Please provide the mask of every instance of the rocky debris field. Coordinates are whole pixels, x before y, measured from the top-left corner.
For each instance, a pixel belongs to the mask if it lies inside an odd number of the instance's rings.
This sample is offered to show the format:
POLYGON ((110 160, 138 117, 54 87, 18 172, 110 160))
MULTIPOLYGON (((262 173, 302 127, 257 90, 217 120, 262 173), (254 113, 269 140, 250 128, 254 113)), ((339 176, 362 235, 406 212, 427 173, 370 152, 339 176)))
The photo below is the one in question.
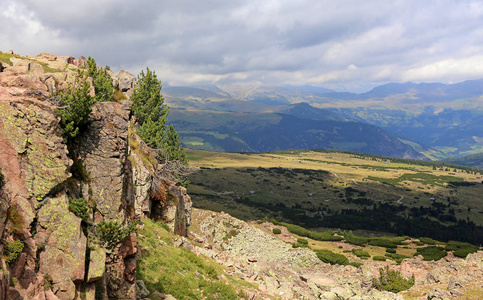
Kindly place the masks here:
POLYGON ((332 265, 321 262, 313 251, 307 248, 292 248, 291 243, 297 239, 282 227, 282 234, 272 234, 272 228, 279 227, 267 222, 260 224, 243 222, 227 214, 197 209, 193 209, 191 232, 192 243, 186 241, 183 245, 199 255, 210 257, 226 267, 228 274, 240 277, 259 286, 257 297, 277 297, 283 299, 448 299, 482 299, 483 295, 483 251, 471 254, 464 260, 450 255, 438 261, 424 261, 421 256, 403 260, 400 266, 387 262, 364 261, 363 265, 358 268, 351 266, 332 265), (379 269, 387 265, 392 269, 400 271, 403 276, 410 277, 414 274, 416 283, 411 289, 397 294, 377 290, 373 284, 373 278, 379 278, 379 269))

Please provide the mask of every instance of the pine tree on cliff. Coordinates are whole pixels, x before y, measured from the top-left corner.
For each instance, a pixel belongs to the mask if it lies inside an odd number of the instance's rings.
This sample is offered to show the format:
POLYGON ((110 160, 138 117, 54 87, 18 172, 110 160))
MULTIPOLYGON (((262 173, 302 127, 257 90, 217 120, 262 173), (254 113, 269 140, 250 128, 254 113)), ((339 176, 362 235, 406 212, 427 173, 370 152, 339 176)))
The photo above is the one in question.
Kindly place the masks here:
POLYGON ((89 122, 89 115, 92 110, 92 106, 95 102, 94 98, 90 96, 89 91, 90 84, 85 80, 81 79, 81 75, 77 75, 74 85, 70 85, 64 90, 59 93, 59 109, 56 110, 56 114, 61 117, 60 125, 63 129, 63 135, 67 142, 71 142, 89 122))
POLYGON ((87 63, 87 76, 91 77, 93 81, 93 85, 95 90, 95 98, 96 102, 112 101, 114 94, 114 88, 112 82, 112 78, 106 73, 109 68, 107 65, 105 68, 98 68, 96 63, 94 59, 89 56, 87 63))
POLYGON ((138 76, 137 85, 130 99, 133 101, 132 111, 136 118, 139 125, 137 132, 140 137, 151 147, 157 150, 160 160, 165 162, 175 160, 179 161, 183 163, 187 163, 186 155, 183 151, 178 135, 172 125, 168 126, 166 125, 169 108, 164 104, 164 100, 161 94, 161 90, 162 86, 154 71, 147 68, 145 73, 143 70, 138 76))

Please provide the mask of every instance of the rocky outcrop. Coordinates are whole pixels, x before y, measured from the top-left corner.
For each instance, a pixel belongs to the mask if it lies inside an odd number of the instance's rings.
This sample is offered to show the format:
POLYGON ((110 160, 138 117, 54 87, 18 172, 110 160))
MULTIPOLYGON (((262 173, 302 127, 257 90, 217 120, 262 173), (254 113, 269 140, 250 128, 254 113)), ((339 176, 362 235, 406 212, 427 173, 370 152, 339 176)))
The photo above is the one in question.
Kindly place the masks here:
POLYGON ((127 158, 128 152, 128 125, 130 109, 130 102, 125 100, 122 104, 113 102, 99 102, 94 105, 90 118, 91 122, 86 131, 74 141, 73 150, 73 156, 86 181, 83 187, 82 197, 90 199, 95 202, 98 213, 94 218, 96 222, 104 220, 109 221, 114 220, 118 222, 123 222, 128 219, 132 219, 133 199, 131 184, 132 180, 130 162, 127 158))
MULTIPOLYGON (((226 214, 197 209, 193 209, 193 223, 189 233, 195 243, 191 244, 187 241, 181 240, 173 244, 193 250, 196 254, 210 257, 226 267, 228 273, 257 285, 259 289, 254 293, 261 298, 272 296, 287 299, 404 299, 406 295, 412 299, 459 299, 467 293, 474 293, 483 286, 483 251, 471 254, 465 259, 449 256, 439 261, 423 261, 421 256, 403 260, 400 265, 373 261, 366 261, 358 268, 351 266, 328 265, 319 261, 312 250, 305 248, 292 248, 290 243, 295 241, 297 237, 284 230, 278 235, 272 234, 273 224, 269 223, 258 224, 243 222, 226 214), (407 291, 396 294, 375 289, 373 279, 379 277, 379 269, 387 265, 407 278, 414 275, 417 283, 407 291)), ((339 247, 341 243, 333 242, 334 247, 339 247)))
MULTIPOLYGON (((0 170, 6 180, 0 187, 0 253, 4 252, 4 246, 19 242, 24 248, 18 248, 18 256, 8 262, 3 258, 0 265, 0 299, 136 299, 136 263, 137 249, 136 234, 132 233, 122 242, 109 246, 95 233, 102 221, 123 225, 122 230, 143 215, 151 216, 152 201, 150 191, 156 173, 157 163, 152 151, 147 146, 143 157, 131 152, 130 133, 135 141, 140 139, 130 130, 130 101, 96 103, 90 115, 90 123, 81 135, 67 147, 62 138, 54 100, 49 98, 51 93, 64 87, 75 80, 76 71, 70 70, 85 64, 86 59, 42 53, 35 57, 12 56, 9 63, 2 62, 0 69, 0 170), (83 219, 72 212, 71 199, 88 199, 88 217, 83 219)), ((166 180, 166 188, 175 199, 171 202, 177 217, 173 218, 171 227, 183 228, 178 231, 186 235, 191 203, 185 190, 166 180), (182 225, 175 223, 182 219, 182 225)), ((122 72, 121 80, 114 78, 127 95, 134 88, 133 76, 126 72, 122 72)), ((174 210, 168 204, 166 209, 174 210)))
POLYGON ((136 79, 136 77, 127 71, 121 70, 117 76, 116 80, 115 81, 115 85, 120 91, 125 93, 129 96, 131 96, 133 90, 135 85, 136 79))
POLYGON ((135 217, 139 219, 142 216, 161 221, 177 234, 185 237, 191 222, 191 210, 192 204, 191 199, 184 187, 178 186, 171 176, 165 176, 164 170, 167 166, 156 161, 154 151, 150 148, 135 134, 133 129, 129 130, 129 159, 131 163, 133 172, 133 181, 136 188, 134 192, 134 207, 135 217))

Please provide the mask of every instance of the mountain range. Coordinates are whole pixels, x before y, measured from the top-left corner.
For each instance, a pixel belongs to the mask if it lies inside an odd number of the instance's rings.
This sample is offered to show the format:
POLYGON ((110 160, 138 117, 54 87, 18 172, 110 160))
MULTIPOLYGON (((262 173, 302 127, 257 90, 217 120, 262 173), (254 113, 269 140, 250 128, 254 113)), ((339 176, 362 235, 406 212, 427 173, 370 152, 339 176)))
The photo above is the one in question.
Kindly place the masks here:
POLYGON ((430 83, 389 83, 360 94, 336 91, 311 85, 274 87, 256 86, 223 86, 167 87, 162 90, 166 102, 171 108, 170 121, 176 126, 185 147, 220 151, 253 152, 308 148, 334 149, 419 159, 440 159, 468 155, 482 152, 483 145, 483 78, 454 84, 430 83))

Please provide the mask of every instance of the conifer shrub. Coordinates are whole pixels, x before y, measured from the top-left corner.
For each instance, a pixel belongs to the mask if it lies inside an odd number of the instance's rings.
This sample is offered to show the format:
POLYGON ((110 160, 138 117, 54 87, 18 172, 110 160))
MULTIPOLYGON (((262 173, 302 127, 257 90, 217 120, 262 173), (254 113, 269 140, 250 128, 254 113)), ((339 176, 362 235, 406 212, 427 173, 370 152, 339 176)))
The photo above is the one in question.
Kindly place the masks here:
POLYGON ((298 241, 297 242, 292 244, 293 249, 294 248, 298 248, 303 247, 308 248, 309 246, 308 240, 300 238, 296 240, 298 241))
POLYGON ((68 209, 73 213, 80 218, 84 220, 88 220, 90 218, 89 214, 88 201, 82 198, 69 198, 69 204, 68 209))
POLYGON ((398 264, 399 264, 405 259, 410 257, 401 254, 393 253, 386 253, 385 256, 390 258, 396 262, 398 264))
POLYGON ((479 249, 478 247, 473 245, 469 243, 454 241, 449 241, 446 245, 444 249, 447 251, 454 251, 452 255, 462 258, 466 258, 468 254, 474 253, 478 251, 479 249))
POLYGON ((233 237, 239 234, 239 231, 235 229, 231 229, 225 237, 223 238, 225 241, 232 238, 233 237))
POLYGON ((370 256, 370 254, 368 252, 361 249, 352 249, 352 253, 358 257, 361 258, 369 258, 370 256))
POLYGON ((99 243, 108 249, 112 250, 120 243, 124 242, 127 237, 135 230, 135 224, 131 224, 127 226, 123 226, 123 225, 117 222, 113 221, 108 222, 102 221, 97 226, 95 232, 95 237, 99 243))
POLYGON ((345 242, 350 244, 363 247, 364 246, 368 244, 369 239, 364 237, 359 236, 355 236, 352 232, 353 231, 349 231, 349 233, 345 234, 344 235, 345 242))
POLYGON ((310 238, 314 240, 323 241, 340 241, 344 239, 342 236, 335 236, 336 231, 327 231, 323 232, 311 231, 297 225, 281 222, 274 219, 265 217, 262 221, 267 221, 272 223, 275 225, 285 226, 289 232, 301 236, 310 238))
POLYGON ((300 238, 298 240, 297 238, 297 243, 304 245, 308 245, 308 240, 300 238))
POLYGON ((416 251, 416 255, 422 255, 425 261, 429 261, 433 260, 435 261, 439 260, 447 255, 447 253, 444 249, 443 247, 433 246, 426 246, 428 247, 418 248, 416 251))
POLYGON ((87 75, 92 78, 93 85, 95 92, 95 102, 100 102, 113 101, 114 93, 113 81, 111 77, 106 71, 111 69, 107 66, 104 68, 98 68, 96 63, 94 59, 89 56, 87 62, 87 75))
POLYGON ((316 254, 319 259, 324 262, 327 263, 334 265, 336 264, 341 265, 348 265, 349 261, 347 257, 341 254, 338 254, 333 252, 329 250, 315 250, 316 254))
POLYGON ((278 228, 273 228, 272 232, 275 234, 281 234, 281 230, 278 228))
POLYGON ((398 244, 397 241, 394 240, 389 238, 371 238, 368 243, 373 246, 376 246, 388 248, 397 248, 398 244))
POLYGON ((420 237, 419 239, 423 244, 432 245, 444 245, 445 243, 435 240, 431 238, 425 237, 420 237))
POLYGON ((392 248, 386 248, 386 252, 389 253, 396 253, 396 249, 392 248))
POLYGON ((18 259, 24 248, 24 243, 20 240, 16 240, 11 242, 7 242, 4 249, 4 254, 6 255, 5 260, 5 261, 7 265, 8 266, 12 265, 18 259))
POLYGON ((414 275, 409 279, 403 277, 399 271, 390 270, 388 265, 384 268, 379 268, 379 279, 374 278, 373 281, 374 286, 379 290, 383 291, 387 291, 395 293, 409 289, 415 284, 415 280, 414 275))
POLYGON ((91 97, 89 89, 90 89, 90 84, 85 79, 81 72, 79 70, 74 84, 70 84, 67 88, 57 93, 56 97, 59 98, 58 108, 55 112, 57 116, 61 118, 60 124, 63 131, 62 134, 66 142, 70 142, 86 127, 89 122, 89 115, 92 111, 92 107, 95 101, 93 97, 91 97))
POLYGON ((92 111, 92 107, 95 102, 99 102, 112 101, 114 96, 114 91, 112 79, 108 73, 109 67, 102 68, 98 68, 94 59, 89 56, 86 68, 78 69, 74 84, 69 84, 69 86, 63 90, 56 93, 54 97, 58 99, 58 108, 55 114, 61 118, 60 124, 63 131, 62 133, 64 138, 68 143, 77 136, 89 124, 89 115, 92 111), (91 76, 95 94, 92 98, 90 94, 91 83, 86 79, 91 76))
POLYGON ((374 256, 371 258, 375 261, 386 261, 387 259, 387 257, 385 256, 374 256))
POLYGON ((350 262, 349 265, 353 266, 357 268, 358 268, 362 265, 364 264, 360 262, 350 262))

